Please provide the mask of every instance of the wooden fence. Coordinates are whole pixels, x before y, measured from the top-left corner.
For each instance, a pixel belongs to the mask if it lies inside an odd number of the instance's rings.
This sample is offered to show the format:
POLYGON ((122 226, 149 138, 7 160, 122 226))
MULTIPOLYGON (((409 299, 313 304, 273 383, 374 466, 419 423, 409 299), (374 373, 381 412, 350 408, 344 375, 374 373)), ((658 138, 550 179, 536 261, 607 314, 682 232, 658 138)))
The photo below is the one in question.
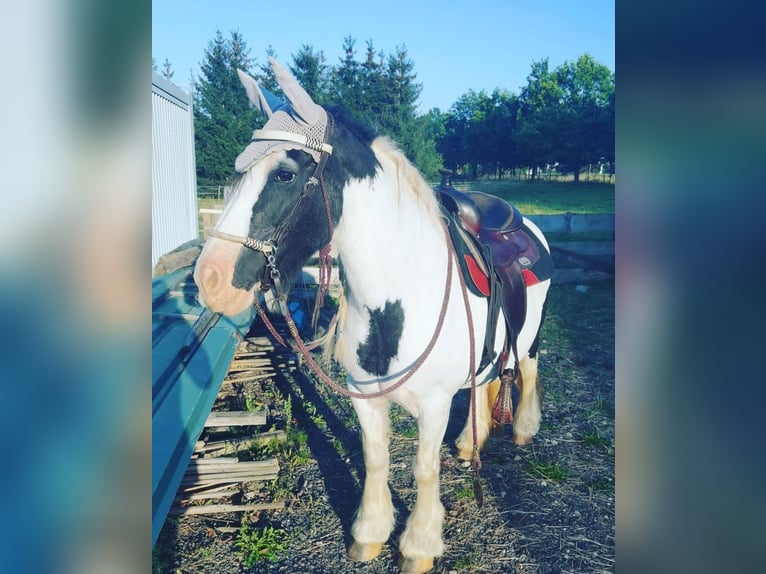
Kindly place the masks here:
POLYGON ((614 244, 615 219, 613 214, 576 214, 567 213, 551 215, 527 215, 546 235, 556 234, 557 239, 563 236, 564 240, 550 241, 550 247, 555 259, 575 262, 573 266, 559 267, 555 269, 553 279, 554 283, 580 282, 597 279, 607 279, 613 276, 615 251, 614 244), (606 239, 591 239, 586 234, 606 236, 606 239), (578 239, 583 235, 587 239, 578 239))

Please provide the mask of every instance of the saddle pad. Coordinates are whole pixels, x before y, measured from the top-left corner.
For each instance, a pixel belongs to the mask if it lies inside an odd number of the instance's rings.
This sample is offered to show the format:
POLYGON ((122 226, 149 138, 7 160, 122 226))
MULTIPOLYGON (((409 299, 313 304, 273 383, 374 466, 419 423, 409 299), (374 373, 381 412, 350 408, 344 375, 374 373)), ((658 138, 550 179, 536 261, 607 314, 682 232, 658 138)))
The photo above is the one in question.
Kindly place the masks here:
POLYGON ((546 280, 551 279, 553 272, 553 260, 551 254, 547 251, 542 243, 532 231, 526 225, 522 225, 522 229, 525 235, 530 242, 529 247, 518 254, 517 259, 521 267, 526 286, 530 286, 546 280))
POLYGON ((480 240, 487 236, 488 241, 481 247, 473 237, 461 228, 460 221, 446 210, 444 214, 449 216, 449 229, 458 257, 463 275, 470 290, 477 296, 490 297, 490 284, 487 268, 487 260, 491 259, 494 268, 502 268, 510 265, 517 260, 527 287, 551 278, 553 270, 552 258, 536 235, 525 225, 510 234, 513 240, 507 241, 501 238, 501 233, 491 237, 486 233, 482 234, 480 240))
POLYGON ((443 209, 444 214, 449 222, 448 229, 457 254, 461 273, 465 279, 467 287, 475 295, 488 298, 490 294, 490 283, 487 268, 485 261, 486 255, 481 249, 473 237, 463 230, 457 217, 452 213, 443 209))

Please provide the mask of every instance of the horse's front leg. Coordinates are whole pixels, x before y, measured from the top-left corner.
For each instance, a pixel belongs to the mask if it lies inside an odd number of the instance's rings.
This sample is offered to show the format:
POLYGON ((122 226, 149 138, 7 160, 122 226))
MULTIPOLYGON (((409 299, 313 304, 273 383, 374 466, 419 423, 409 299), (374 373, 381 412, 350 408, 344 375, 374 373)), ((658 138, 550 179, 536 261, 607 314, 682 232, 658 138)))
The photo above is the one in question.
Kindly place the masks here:
POLYGON ((394 510, 388 485, 390 420, 389 415, 390 401, 382 397, 374 399, 352 399, 362 430, 362 436, 365 467, 365 479, 362 499, 351 532, 354 541, 349 551, 350 558, 356 561, 369 561, 379 555, 383 545, 387 540, 394 526, 394 510))
POLYGON ((433 567, 434 558, 442 555, 444 551, 444 544, 442 540, 442 526, 444 511, 439 492, 440 448, 447 426, 449 415, 450 400, 430 399, 428 405, 423 406, 418 413, 419 444, 414 464, 414 474, 417 485, 417 500, 400 541, 399 549, 401 554, 400 567, 405 574, 424 573, 433 567))

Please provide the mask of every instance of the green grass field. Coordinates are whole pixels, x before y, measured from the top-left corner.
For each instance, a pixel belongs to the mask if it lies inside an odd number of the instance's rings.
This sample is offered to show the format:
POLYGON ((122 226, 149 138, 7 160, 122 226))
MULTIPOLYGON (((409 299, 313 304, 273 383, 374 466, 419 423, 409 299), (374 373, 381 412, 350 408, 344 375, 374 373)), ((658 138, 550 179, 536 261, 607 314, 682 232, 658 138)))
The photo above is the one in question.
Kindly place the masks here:
POLYGON ((498 196, 512 203, 524 214, 591 213, 614 213, 615 191, 615 184, 590 182, 581 182, 577 184, 570 182, 527 181, 510 179, 511 180, 481 180, 454 184, 459 189, 480 191, 498 196))

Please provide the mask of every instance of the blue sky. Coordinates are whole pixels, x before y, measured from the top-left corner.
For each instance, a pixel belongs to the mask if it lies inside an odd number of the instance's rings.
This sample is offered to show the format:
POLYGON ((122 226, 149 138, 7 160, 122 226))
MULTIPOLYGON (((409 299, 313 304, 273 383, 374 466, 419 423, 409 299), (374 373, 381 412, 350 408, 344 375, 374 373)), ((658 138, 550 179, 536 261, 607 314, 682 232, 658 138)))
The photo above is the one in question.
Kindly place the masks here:
POLYGON ((615 17, 614 0, 489 0, 455 1, 381 0, 372 3, 361 0, 288 1, 190 0, 155 0, 152 4, 152 55, 159 69, 167 57, 175 72, 173 81, 187 91, 190 75, 197 77, 205 49, 219 29, 227 38, 231 29, 241 32, 258 64, 265 62, 267 46, 272 45, 278 59, 287 66, 303 44, 324 51, 328 64, 336 65, 341 57, 344 37, 356 38, 357 60, 364 60, 368 38, 387 55, 400 45, 406 46, 408 55, 414 61, 417 80, 423 85, 418 108, 422 113, 436 106, 445 113, 457 99, 471 89, 476 91, 503 88, 517 94, 524 85, 532 63, 547 57, 552 68, 588 52, 614 72, 615 17))

